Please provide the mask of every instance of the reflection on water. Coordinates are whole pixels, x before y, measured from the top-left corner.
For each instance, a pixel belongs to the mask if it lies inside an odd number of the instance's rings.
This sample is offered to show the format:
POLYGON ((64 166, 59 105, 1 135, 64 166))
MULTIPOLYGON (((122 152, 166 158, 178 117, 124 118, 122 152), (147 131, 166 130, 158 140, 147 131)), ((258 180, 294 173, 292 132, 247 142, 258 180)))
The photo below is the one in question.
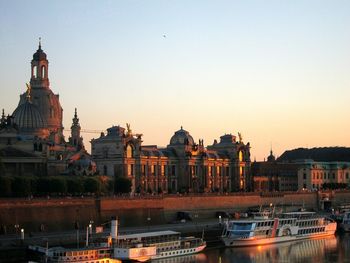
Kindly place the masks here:
POLYGON ((207 262, 236 263, 255 263, 276 262, 280 263, 285 262, 314 262, 312 263, 325 262, 329 263, 338 262, 350 262, 350 248, 349 235, 342 235, 340 236, 335 236, 323 238, 297 241, 293 242, 282 243, 274 245, 258 246, 253 247, 237 248, 208 249, 206 252, 207 258, 207 262))

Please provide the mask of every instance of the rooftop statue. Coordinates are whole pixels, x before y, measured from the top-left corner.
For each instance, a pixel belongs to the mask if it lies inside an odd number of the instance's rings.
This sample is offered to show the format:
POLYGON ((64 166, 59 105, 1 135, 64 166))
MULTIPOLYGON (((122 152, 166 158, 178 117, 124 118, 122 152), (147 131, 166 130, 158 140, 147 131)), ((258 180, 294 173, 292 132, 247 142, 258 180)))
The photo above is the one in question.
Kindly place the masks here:
POLYGON ((241 144, 243 141, 242 135, 239 131, 238 133, 239 141, 241 144))
POLYGON ((128 136, 132 135, 132 131, 130 127, 130 124, 128 123, 126 123, 127 129, 127 134, 128 136))
POLYGON ((27 97, 30 101, 31 95, 31 89, 32 89, 29 83, 26 83, 27 89, 27 97))

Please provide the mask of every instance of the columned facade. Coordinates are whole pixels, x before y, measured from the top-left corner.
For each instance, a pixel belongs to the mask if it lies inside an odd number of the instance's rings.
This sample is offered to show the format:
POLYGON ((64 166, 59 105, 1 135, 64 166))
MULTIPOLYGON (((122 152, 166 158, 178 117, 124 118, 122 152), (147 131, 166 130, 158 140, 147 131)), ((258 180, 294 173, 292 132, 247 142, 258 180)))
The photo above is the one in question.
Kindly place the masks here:
POLYGON ((219 143, 215 141, 213 145, 204 147, 202 139, 196 144, 191 135, 181 127, 172 137, 169 144, 166 148, 159 148, 155 145, 142 145, 142 134, 132 134, 129 125, 127 130, 119 126, 113 126, 107 130, 107 134, 102 133, 100 137, 91 141, 92 147, 92 156, 100 173, 110 176, 124 176, 132 181, 132 191, 140 194, 179 193, 186 192, 190 193, 219 192, 247 191, 251 190, 250 163, 250 143, 244 144, 242 140, 236 141, 236 135, 221 135, 219 143))

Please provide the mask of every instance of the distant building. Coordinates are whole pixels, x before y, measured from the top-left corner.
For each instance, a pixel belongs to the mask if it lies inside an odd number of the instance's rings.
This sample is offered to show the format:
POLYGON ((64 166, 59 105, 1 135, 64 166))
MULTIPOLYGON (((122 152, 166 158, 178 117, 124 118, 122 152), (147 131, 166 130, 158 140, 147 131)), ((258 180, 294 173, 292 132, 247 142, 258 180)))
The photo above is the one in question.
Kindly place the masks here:
POLYGON ((237 141, 234 135, 229 134, 221 136, 219 144, 215 140, 214 144, 205 148, 202 140, 196 143, 191 135, 181 127, 171 138, 168 146, 164 148, 159 148, 155 145, 146 146, 142 145, 142 134, 132 134, 129 124, 127 130, 119 126, 114 126, 108 129, 106 134, 102 133, 99 138, 91 140, 92 150, 92 156, 97 165, 98 172, 105 175, 125 177, 131 179, 133 192, 144 193, 211 192, 249 191, 251 187, 250 164, 250 143, 244 144, 241 138, 237 141))
POLYGON ((308 160, 298 161, 300 168, 298 172, 298 189, 300 190, 304 189, 313 190, 321 189, 324 183, 330 184, 331 183, 340 184, 338 183, 350 185, 350 162, 316 162, 310 159, 308 160))
MULTIPOLYGON (((311 159, 294 159, 287 161, 279 161, 280 158, 276 160, 271 151, 270 156, 268 157, 266 162, 253 162, 252 165, 253 187, 254 191, 286 191, 309 190, 319 190, 323 188, 324 184, 345 184, 350 187, 350 162, 339 161, 315 161, 311 159)), ((316 148, 319 154, 324 149, 328 151, 332 148, 316 148)), ((286 151, 285 157, 286 155, 294 151, 286 151)), ((303 149, 305 152, 307 149, 303 149)))
POLYGON ((252 167, 253 187, 254 191, 298 191, 298 173, 300 165, 293 163, 285 163, 277 162, 271 149, 270 155, 267 157, 267 161, 261 162, 253 162, 252 167))
POLYGON ((69 142, 65 141, 63 133, 64 128, 62 123, 63 111, 59 99, 59 95, 53 93, 50 87, 47 54, 42 50, 40 42, 39 47, 34 54, 31 63, 31 75, 30 84, 27 84, 27 91, 20 95, 20 100, 18 106, 11 115, 6 115, 3 109, 0 121, 0 174, 5 175, 53 175, 66 174, 72 171, 79 172, 76 170, 87 172, 84 167, 83 163, 89 162, 89 167, 92 174, 95 165, 91 161, 88 153, 84 150, 83 140, 80 134, 80 126, 76 109, 74 115, 69 142), (81 161, 77 161, 84 158, 85 162, 81 161))

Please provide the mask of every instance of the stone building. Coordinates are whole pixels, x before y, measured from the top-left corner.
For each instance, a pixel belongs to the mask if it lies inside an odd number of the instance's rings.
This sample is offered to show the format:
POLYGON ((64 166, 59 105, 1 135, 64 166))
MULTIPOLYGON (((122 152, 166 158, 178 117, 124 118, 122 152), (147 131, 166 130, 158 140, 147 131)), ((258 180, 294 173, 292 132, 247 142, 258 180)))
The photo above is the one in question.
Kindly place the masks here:
POLYGON ((244 144, 241 138, 237 141, 235 135, 227 134, 220 137, 220 142, 215 141, 213 145, 205 147, 202 139, 197 144, 187 130, 182 128, 174 133, 167 147, 161 149, 155 145, 142 145, 142 134, 133 134, 128 124, 128 129, 116 125, 108 129, 106 134, 102 133, 99 138, 91 140, 93 160, 96 162, 99 173, 104 175, 125 177, 131 179, 133 192, 142 193, 212 192, 250 191, 251 187, 250 168, 250 143, 244 144))
POLYGON ((301 165, 294 163, 288 163, 278 162, 273 154, 271 149, 270 154, 267 158, 267 161, 261 162, 253 162, 252 167, 253 187, 254 191, 298 191, 298 172, 301 165))
POLYGON ((27 91, 20 95, 19 104, 12 114, 6 116, 3 109, 0 121, 0 174, 11 175, 56 175, 69 172, 68 165, 74 168, 73 162, 79 159, 78 155, 85 158, 89 157, 85 150, 80 132, 80 126, 76 109, 74 115, 69 142, 66 142, 63 133, 64 128, 62 123, 63 113, 58 94, 54 94, 50 87, 49 76, 49 64, 46 53, 42 49, 39 41, 39 48, 34 54, 31 63, 31 73, 30 84, 27 84, 27 91))
POLYGON ((253 187, 254 191, 287 191, 310 190, 318 190, 322 189, 324 184, 345 184, 350 186, 350 162, 340 161, 315 161, 311 159, 298 159, 286 161, 280 161, 276 160, 271 151, 271 153, 266 162, 253 162, 252 167, 253 187))
POLYGON ((309 159, 298 161, 300 168, 298 172, 298 189, 301 190, 307 189, 310 190, 317 190, 321 189, 324 183, 346 184, 350 187, 350 162, 335 162, 337 161, 329 162, 317 162, 309 159))

